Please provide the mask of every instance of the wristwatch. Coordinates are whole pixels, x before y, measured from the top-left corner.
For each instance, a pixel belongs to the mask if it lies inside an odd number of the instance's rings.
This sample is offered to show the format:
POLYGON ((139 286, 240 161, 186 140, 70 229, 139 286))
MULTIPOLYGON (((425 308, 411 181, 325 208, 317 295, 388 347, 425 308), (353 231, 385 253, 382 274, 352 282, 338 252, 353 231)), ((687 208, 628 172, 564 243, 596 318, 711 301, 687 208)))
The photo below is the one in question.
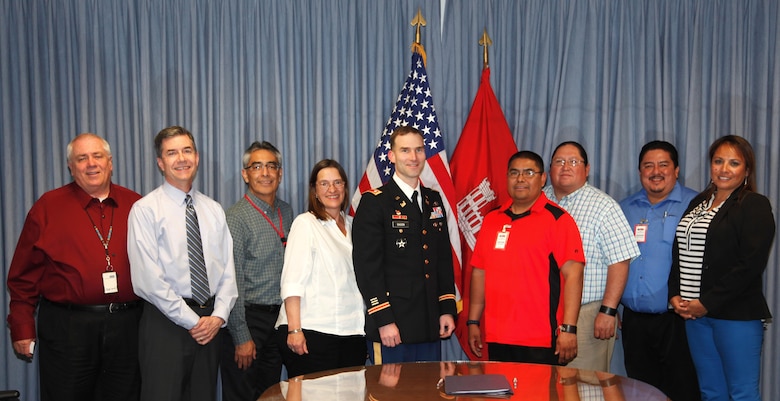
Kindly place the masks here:
POLYGON ((565 324, 561 324, 558 328, 559 332, 574 334, 578 333, 577 332, 577 326, 575 325, 565 324))
POLYGON ((616 316, 618 311, 616 308, 612 308, 605 305, 601 305, 599 311, 601 313, 603 313, 609 316, 616 316))

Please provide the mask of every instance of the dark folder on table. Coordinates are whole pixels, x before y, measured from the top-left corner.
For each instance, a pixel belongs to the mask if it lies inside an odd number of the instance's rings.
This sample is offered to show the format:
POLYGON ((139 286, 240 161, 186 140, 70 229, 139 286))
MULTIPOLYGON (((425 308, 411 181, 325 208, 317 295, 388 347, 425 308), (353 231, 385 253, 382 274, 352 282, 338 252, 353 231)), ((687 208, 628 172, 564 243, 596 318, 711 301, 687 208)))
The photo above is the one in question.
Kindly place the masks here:
POLYGON ((483 374, 479 375, 446 376, 444 379, 445 393, 449 395, 473 395, 496 396, 505 396, 513 394, 513 390, 505 376, 500 374, 483 374))

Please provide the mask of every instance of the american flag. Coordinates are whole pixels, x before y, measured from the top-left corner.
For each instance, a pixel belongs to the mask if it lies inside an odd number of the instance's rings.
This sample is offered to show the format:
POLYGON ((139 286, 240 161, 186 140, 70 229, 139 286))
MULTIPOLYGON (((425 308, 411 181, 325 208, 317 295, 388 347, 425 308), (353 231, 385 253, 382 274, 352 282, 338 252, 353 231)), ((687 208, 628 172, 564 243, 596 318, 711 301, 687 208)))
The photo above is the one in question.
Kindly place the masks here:
MULTIPOLYGON (((420 177, 422 185, 440 192, 446 209, 450 241, 453 248, 453 255, 455 278, 456 284, 461 282, 460 256, 461 244, 458 229, 456 211, 453 207, 457 202, 442 134, 440 130, 430 89, 424 59, 424 50, 421 45, 415 44, 413 49, 411 70, 396 101, 395 106, 388 120, 372 157, 369 161, 352 201, 352 213, 357 207, 363 192, 383 185, 393 176, 395 168, 389 160, 388 153, 390 149, 389 137, 398 126, 411 126, 423 132, 426 154, 426 165, 420 177)), ((459 301, 461 289, 456 287, 456 296, 459 301)))

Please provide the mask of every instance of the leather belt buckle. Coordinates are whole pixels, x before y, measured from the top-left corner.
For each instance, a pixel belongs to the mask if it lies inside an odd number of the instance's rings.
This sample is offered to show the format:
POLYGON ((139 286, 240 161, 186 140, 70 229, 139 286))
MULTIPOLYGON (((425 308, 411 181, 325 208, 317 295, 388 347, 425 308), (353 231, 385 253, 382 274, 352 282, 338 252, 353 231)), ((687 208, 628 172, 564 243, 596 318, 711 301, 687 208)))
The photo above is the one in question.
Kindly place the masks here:
POLYGON ((201 304, 193 299, 189 298, 185 298, 184 300, 187 305, 192 308, 202 309, 206 309, 211 307, 214 305, 215 301, 215 297, 213 296, 206 300, 205 304, 201 304))

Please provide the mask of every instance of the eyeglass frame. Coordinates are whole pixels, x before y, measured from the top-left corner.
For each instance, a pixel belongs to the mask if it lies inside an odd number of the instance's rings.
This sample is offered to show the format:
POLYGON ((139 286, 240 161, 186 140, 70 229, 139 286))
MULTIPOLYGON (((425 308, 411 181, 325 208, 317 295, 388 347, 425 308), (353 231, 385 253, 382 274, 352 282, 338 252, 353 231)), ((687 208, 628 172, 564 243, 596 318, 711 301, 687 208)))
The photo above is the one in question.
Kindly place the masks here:
POLYGON ((340 189, 345 187, 346 183, 344 180, 338 179, 336 180, 330 181, 326 181, 324 180, 315 182, 315 186, 325 190, 329 189, 332 186, 337 189, 340 189))
POLYGON ((586 165, 586 164, 585 160, 579 159, 557 159, 552 161, 551 162, 550 166, 564 167, 562 166, 568 165, 573 168, 575 168, 580 165, 586 165))
POLYGON ((537 171, 530 169, 525 169, 521 170, 515 169, 509 169, 507 172, 507 176, 514 179, 519 178, 517 177, 522 176, 525 178, 533 178, 538 175, 541 176, 545 171, 537 171))
POLYGON ((247 166, 243 167, 244 170, 252 172, 258 172, 267 167, 269 171, 273 171, 275 172, 281 170, 282 167, 280 163, 271 161, 266 163, 260 162, 255 162, 247 166))

